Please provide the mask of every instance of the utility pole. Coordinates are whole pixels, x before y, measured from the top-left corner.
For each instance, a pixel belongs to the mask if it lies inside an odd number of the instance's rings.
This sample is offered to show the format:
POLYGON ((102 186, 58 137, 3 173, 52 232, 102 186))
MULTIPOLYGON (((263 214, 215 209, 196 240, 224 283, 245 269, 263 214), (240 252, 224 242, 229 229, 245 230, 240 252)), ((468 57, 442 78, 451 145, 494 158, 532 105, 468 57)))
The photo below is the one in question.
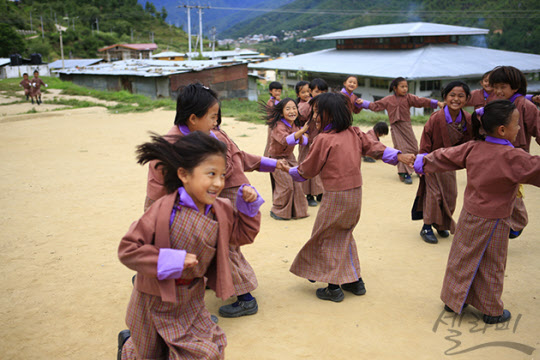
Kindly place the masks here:
POLYGON ((30 10, 30 19, 31 31, 33 31, 32 17, 32 13, 30 10))
POLYGON ((97 17, 96 19, 96 25, 97 33, 99 33, 99 21, 97 17))
POLYGON ((131 41, 133 44, 133 28, 131 28, 131 41))
POLYGON ((216 35, 217 31, 215 26, 212 26, 211 30, 212 40, 212 59, 214 59, 215 53, 215 43, 216 35))
POLYGON ((62 64, 62 69, 64 69, 64 55, 63 46, 62 31, 62 27, 57 24, 55 24, 56 27, 59 32, 61 54, 62 64))
POLYGON ((41 23, 42 35, 42 39, 44 39, 44 35, 43 22, 42 16, 40 16, 41 23))
POLYGON ((187 5, 183 4, 185 5, 179 5, 178 7, 187 9, 188 23, 187 21, 188 31, 188 59, 191 60, 191 54, 192 50, 191 43, 191 20, 190 11, 193 7, 195 10, 195 8, 199 10, 199 33, 198 40, 200 40, 200 48, 201 56, 203 51, 202 38, 202 9, 207 8, 211 8, 208 6, 201 6, 187 5))

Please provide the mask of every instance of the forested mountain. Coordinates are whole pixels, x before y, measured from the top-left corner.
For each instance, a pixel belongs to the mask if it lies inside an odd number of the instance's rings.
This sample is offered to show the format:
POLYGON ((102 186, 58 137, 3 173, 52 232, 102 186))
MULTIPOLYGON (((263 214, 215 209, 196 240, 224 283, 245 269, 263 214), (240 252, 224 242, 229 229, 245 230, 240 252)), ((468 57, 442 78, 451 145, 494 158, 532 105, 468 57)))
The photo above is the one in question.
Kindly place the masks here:
MULTIPOLYGON (((217 30, 217 36, 223 39, 222 33, 230 27, 263 14, 262 12, 232 10, 216 9, 217 8, 277 8, 295 0, 150 0, 158 9, 165 8, 168 13, 167 23, 168 22, 180 27, 187 31, 187 10, 177 6, 184 5, 211 7, 208 9, 203 9, 203 32, 205 36, 209 36, 211 27, 215 26, 217 30)), ((198 10, 194 9, 191 12, 191 23, 193 32, 198 32, 198 10)), ((148 0, 139 0, 139 4, 145 5, 148 0)))
MULTIPOLYGON (((486 37, 487 45, 492 48, 540 54, 540 0, 534 0, 371 0, 297 0, 279 8, 280 12, 268 13, 238 24, 226 31, 221 37, 238 37, 260 33, 282 37, 282 31, 309 30, 301 36, 306 37, 363 26, 379 24, 422 21, 446 24, 486 28, 490 29, 490 34, 486 37)), ((297 53, 311 51, 320 48, 329 47, 314 40, 300 45, 294 39, 281 44, 261 44, 260 49, 270 54, 286 51, 297 53)))
POLYGON ((160 50, 187 50, 187 36, 183 30, 166 24, 167 12, 157 8, 151 3, 141 5, 135 0, 23 0, 16 2, 5 0, 0 0, 0 57, 6 57, 13 53, 19 53, 26 57, 33 52, 41 53, 45 61, 52 61, 60 57, 59 33, 55 23, 65 28, 63 34, 64 56, 95 58, 99 48, 116 43, 157 43, 160 50))

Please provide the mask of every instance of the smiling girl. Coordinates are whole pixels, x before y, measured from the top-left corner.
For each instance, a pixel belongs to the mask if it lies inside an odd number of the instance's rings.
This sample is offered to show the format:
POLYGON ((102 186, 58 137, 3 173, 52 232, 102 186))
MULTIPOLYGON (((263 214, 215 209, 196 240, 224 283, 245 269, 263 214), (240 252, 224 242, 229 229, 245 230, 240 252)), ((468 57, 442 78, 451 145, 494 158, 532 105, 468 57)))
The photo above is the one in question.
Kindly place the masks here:
MULTIPOLYGON (((429 243, 437 243, 438 241, 433 232, 432 226, 436 228, 439 235, 444 238, 449 237, 449 231, 453 234, 455 230, 455 223, 452 216, 456 206, 457 190, 456 175, 455 171, 442 172, 444 173, 427 174, 421 178, 413 211, 413 220, 423 219, 424 225, 420 233, 423 240, 429 243)), ((471 115, 463 110, 470 96, 470 90, 467 84, 461 81, 452 81, 441 92, 446 104, 443 110, 433 113, 425 125, 422 134, 420 142, 420 153, 429 153, 437 149, 456 146, 472 139, 471 115)))
MULTIPOLYGON (((296 102, 290 98, 285 98, 272 108, 267 110, 269 113, 267 123, 271 129, 271 134, 269 150, 269 157, 276 159, 285 159, 290 166, 296 166, 297 162, 293 150, 296 145, 306 146, 309 140, 305 134, 310 126, 308 121, 301 128, 296 121, 298 117, 298 111, 296 102)), ((272 174, 275 184, 273 191, 273 205, 270 213, 271 217, 277 220, 285 220, 303 218, 308 216, 307 209, 307 202, 300 184, 293 182, 289 175, 281 171, 277 171, 272 174)))

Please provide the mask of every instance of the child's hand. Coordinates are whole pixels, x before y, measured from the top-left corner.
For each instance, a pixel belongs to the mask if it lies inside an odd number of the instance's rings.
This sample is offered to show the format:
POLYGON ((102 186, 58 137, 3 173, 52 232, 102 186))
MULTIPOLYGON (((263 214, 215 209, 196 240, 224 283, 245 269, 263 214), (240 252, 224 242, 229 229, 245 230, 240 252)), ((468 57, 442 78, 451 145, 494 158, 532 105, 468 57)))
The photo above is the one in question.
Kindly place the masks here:
POLYGON ((535 103, 540 104, 540 95, 537 95, 533 96, 531 100, 535 103))
POLYGON ((184 262, 184 269, 190 268, 195 266, 199 263, 195 254, 187 253, 184 262))
POLYGON ((282 159, 278 160, 276 165, 276 169, 286 171, 289 171, 285 169, 288 168, 288 163, 285 159, 282 159))
POLYGON ((438 101, 438 106, 439 108, 443 108, 446 104, 444 102, 438 101))
POLYGON ((254 202, 257 198, 258 196, 256 191, 251 187, 246 185, 242 189, 242 197, 245 202, 250 203, 254 202))
POLYGON ((363 99, 359 98, 356 100, 356 104, 360 105, 364 102, 363 99))
POLYGON ((399 159, 397 160, 408 166, 411 168, 413 168, 416 157, 414 154, 398 154, 397 158, 399 159))

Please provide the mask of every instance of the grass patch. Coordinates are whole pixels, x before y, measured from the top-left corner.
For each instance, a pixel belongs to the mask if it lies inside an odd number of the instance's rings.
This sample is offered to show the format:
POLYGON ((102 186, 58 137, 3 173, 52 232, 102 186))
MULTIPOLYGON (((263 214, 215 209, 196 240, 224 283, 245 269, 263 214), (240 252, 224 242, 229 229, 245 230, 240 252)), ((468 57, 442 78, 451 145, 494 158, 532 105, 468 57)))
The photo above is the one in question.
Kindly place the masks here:
POLYGON ((34 108, 33 108, 25 113, 30 114, 38 113, 38 111, 34 108))

